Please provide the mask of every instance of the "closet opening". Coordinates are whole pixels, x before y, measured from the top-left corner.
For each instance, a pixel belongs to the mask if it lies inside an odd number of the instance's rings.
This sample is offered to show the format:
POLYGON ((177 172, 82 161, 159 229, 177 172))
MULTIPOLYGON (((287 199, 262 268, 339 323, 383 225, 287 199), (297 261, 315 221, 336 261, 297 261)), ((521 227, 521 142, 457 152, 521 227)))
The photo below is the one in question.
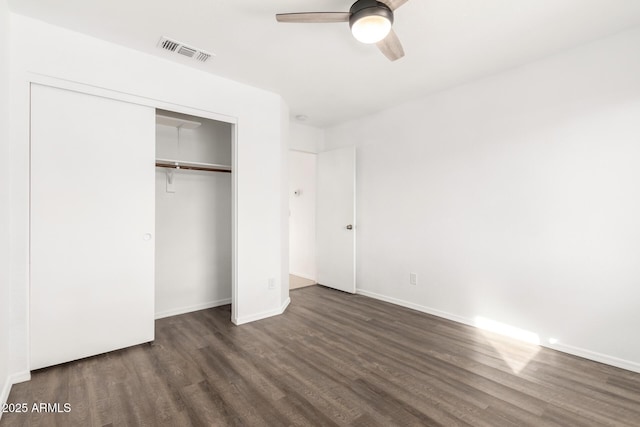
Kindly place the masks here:
POLYGON ((156 113, 155 239, 155 319, 228 304, 231 311, 233 274, 233 194, 232 165, 235 124, 158 109, 156 113))

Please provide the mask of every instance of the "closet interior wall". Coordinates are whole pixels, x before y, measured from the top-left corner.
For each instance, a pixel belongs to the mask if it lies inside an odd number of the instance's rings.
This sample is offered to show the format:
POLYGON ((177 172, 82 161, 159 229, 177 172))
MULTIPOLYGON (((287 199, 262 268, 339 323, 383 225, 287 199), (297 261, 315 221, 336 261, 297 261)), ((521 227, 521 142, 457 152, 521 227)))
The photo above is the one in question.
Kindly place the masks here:
MULTIPOLYGON (((231 173, 162 168, 156 167, 156 209, 155 308, 156 318, 160 318, 230 303, 232 294, 232 186, 231 173), (168 187, 167 174, 173 174, 172 188, 168 187)), ((232 141, 232 124, 165 111, 157 109, 157 115, 199 122, 200 126, 193 129, 156 123, 156 158, 179 161, 231 165, 232 141)))

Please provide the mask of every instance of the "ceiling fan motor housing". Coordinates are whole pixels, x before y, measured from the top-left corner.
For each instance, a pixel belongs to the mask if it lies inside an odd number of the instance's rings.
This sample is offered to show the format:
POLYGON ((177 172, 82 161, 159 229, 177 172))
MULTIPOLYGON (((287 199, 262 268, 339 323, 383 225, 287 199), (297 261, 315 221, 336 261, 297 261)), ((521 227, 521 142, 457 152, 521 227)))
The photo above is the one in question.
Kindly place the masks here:
POLYGON ((391 9, 384 3, 374 0, 357 0, 351 7, 349 12, 350 14, 349 22, 350 28, 360 19, 364 17, 377 15, 388 19, 391 24, 393 24, 394 15, 391 9))

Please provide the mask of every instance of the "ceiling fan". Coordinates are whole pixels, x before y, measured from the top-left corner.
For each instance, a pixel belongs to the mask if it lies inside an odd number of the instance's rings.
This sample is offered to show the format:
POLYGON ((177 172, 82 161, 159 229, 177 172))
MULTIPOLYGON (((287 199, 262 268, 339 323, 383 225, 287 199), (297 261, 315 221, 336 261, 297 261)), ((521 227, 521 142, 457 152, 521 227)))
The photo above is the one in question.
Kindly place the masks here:
POLYGON ((371 44, 375 43, 380 50, 389 60, 394 61, 404 56, 404 50, 392 26, 394 19, 394 11, 409 0, 357 0, 351 7, 349 12, 323 12, 289 13, 276 14, 277 22, 294 23, 324 23, 349 22, 352 33, 357 40, 363 43, 371 44))

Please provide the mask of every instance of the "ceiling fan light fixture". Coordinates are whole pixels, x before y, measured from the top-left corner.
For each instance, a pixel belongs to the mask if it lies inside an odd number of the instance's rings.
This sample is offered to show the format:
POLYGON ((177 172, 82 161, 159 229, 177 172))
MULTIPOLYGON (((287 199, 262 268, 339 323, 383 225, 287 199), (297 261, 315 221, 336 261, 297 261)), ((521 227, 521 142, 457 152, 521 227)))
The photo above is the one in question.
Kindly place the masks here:
POLYGON ((351 15, 349 21, 351 30, 354 37, 359 41, 366 44, 376 43, 384 39, 390 32, 393 22, 393 12, 383 3, 375 1, 360 0, 353 5, 351 11, 351 15))
POLYGON ((382 54, 391 61, 395 61, 405 56, 401 42, 392 27, 394 22, 394 10, 405 4, 408 0, 356 0, 348 12, 312 12, 282 13, 276 14, 276 21, 286 23, 325 23, 348 22, 354 38, 363 43, 370 44, 375 44, 382 54))

